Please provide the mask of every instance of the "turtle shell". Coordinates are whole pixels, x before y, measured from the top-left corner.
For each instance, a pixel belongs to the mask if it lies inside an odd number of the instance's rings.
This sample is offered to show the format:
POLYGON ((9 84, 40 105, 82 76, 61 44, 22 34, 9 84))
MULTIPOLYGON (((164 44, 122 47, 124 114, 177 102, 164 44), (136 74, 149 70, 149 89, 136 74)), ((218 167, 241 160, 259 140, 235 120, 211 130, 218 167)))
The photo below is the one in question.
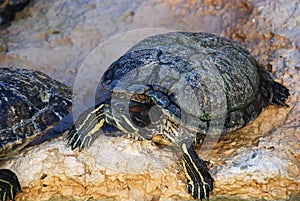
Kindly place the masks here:
POLYGON ((58 123, 63 118, 68 114, 71 109, 72 91, 65 85, 53 79, 41 72, 24 69, 10 68, 0 68, 0 159, 11 155, 20 150, 29 143, 43 135, 58 123))
POLYGON ((245 125, 258 116, 262 109, 270 103, 272 96, 272 90, 273 80, 260 64, 252 57, 248 51, 231 40, 215 35, 204 33, 176 32, 157 35, 145 39, 135 45, 126 53, 111 65, 102 78, 102 83, 103 87, 113 92, 121 92, 133 94, 145 94, 150 96, 156 104, 162 107, 174 118, 179 118, 189 125, 195 126, 203 132, 206 132, 210 128, 219 127, 215 129, 222 132, 233 131, 245 125))

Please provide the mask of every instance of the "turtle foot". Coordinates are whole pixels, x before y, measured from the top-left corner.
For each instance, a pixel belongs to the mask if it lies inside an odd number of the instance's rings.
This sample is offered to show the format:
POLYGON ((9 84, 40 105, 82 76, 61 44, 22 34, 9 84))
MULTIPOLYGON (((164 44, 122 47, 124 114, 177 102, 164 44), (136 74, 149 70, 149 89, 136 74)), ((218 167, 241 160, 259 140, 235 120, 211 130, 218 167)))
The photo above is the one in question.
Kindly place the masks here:
POLYGON ((9 200, 13 200, 15 199, 15 195, 19 192, 21 192, 21 187, 18 179, 15 173, 7 169, 0 169, 0 199, 4 201, 9 200))
POLYGON ((102 104, 90 108, 81 114, 69 132, 67 137, 68 139, 68 146, 71 146, 72 149, 76 149, 78 147, 80 151, 85 147, 90 147, 90 146, 95 139, 101 134, 100 132, 103 128, 105 124, 105 114, 103 110, 104 105, 102 104))
POLYGON ((67 146, 70 146, 72 150, 79 148, 79 151, 86 147, 90 147, 93 142, 100 134, 98 133, 83 132, 80 130, 79 129, 77 130, 75 126, 73 126, 70 131, 67 137, 68 138, 68 142, 67 146))
POLYGON ((194 199, 198 199, 200 201, 205 200, 209 201, 209 193, 213 191, 213 184, 214 180, 210 174, 208 169, 204 161, 200 159, 194 149, 193 145, 188 148, 186 144, 182 144, 181 149, 182 147, 183 155, 183 164, 184 170, 188 180, 187 187, 188 191, 192 196, 194 199))

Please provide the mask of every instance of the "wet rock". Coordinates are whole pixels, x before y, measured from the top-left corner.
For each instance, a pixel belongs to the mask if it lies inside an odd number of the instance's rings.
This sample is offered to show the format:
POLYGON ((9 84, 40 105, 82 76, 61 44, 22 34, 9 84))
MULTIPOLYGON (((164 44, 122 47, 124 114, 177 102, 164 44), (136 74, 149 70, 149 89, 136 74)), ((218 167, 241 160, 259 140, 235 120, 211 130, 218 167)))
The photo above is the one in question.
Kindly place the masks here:
MULTIPOLYGON (((78 106, 82 110, 93 103, 94 94, 93 87, 97 85, 100 77, 109 64, 133 45, 127 38, 119 38, 112 46, 109 38, 133 29, 150 27, 192 31, 202 31, 215 33, 238 41, 250 51, 273 75, 277 80, 289 88, 291 95, 288 101, 289 108, 268 107, 253 123, 239 131, 225 136, 210 152, 199 148, 199 153, 210 165, 210 169, 215 179, 214 198, 219 199, 220 195, 230 200, 234 198, 257 200, 261 199, 270 200, 299 200, 300 188, 300 149, 299 145, 300 133, 300 106, 299 102, 300 98, 300 55, 299 46, 300 8, 298 0, 266 1, 260 0, 242 1, 232 0, 228 1, 214 0, 193 1, 173 0, 164 1, 160 0, 143 1, 113 0, 103 2, 58 0, 54 3, 44 0, 40 0, 33 3, 28 9, 29 16, 18 20, 5 30, 6 49, 0 55, 2 65, 10 65, 41 70, 58 80, 76 88, 81 101, 78 106), (96 56, 88 53, 93 51, 100 53, 96 56), (79 75, 84 72, 82 79, 79 83, 79 75), (89 69, 81 63, 92 65, 89 69)), ((176 151, 166 148, 160 149, 149 142, 141 142, 121 137, 114 138, 102 136, 90 148, 82 152, 72 151, 65 146, 66 141, 60 138, 29 149, 0 167, 9 167, 18 174, 24 192, 18 195, 18 200, 85 200, 89 199, 112 200, 192 200, 186 190, 186 180, 176 151)))

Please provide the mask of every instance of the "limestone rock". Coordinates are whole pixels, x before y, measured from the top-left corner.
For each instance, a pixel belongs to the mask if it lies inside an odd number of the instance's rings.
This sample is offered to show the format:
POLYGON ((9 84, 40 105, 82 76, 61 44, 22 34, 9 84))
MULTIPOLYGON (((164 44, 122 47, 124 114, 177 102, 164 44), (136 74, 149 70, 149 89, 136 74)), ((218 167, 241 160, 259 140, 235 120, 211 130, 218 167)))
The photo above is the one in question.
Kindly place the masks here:
POLYGON ((144 200, 152 200, 174 198, 182 196, 189 197, 185 190, 185 185, 180 177, 185 177, 181 173, 182 171, 177 162, 176 150, 168 149, 161 149, 147 141, 137 141, 123 137, 111 137, 101 136, 95 142, 93 146, 89 149, 78 152, 66 147, 65 140, 61 139, 51 141, 40 146, 30 148, 9 162, 5 166, 15 171, 19 175, 19 179, 23 186, 23 194, 18 195, 21 200, 47 200, 58 194, 71 198, 82 200, 86 200, 90 198, 97 199, 131 200, 129 199, 140 200, 145 196, 144 200), (183 193, 176 195, 176 190, 183 193))

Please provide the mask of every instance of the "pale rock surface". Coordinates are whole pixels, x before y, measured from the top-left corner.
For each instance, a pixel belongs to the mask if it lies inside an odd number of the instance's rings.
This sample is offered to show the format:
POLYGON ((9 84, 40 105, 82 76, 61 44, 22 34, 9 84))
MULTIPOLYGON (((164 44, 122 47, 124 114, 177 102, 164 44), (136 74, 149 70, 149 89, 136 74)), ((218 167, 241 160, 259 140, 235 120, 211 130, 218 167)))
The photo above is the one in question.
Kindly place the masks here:
MULTIPOLYGON (((0 31, 0 66, 18 66, 42 71, 68 85, 73 86, 78 98, 78 113, 93 103, 95 95, 95 89, 102 74, 110 63, 134 43, 126 39, 108 40, 112 37, 137 28, 156 28, 177 30, 210 32, 238 40, 264 65, 270 70, 276 79, 290 89, 291 96, 288 102, 289 108, 268 107, 252 124, 235 133, 226 136, 210 151, 198 153, 209 162, 210 171, 215 179, 215 185, 213 199, 222 200, 221 195, 230 200, 234 198, 252 200, 300 200, 300 62, 300 3, 296 0, 268 1, 261 0, 241 1, 202 0, 198 1, 168 0, 131 1, 127 0, 91 1, 68 1, 64 0, 52 1, 40 0, 31 2, 23 12, 17 14, 17 18, 9 28, 0 31), (88 66, 93 64, 97 66, 88 70, 88 66), (95 53, 99 53, 99 58, 95 58, 95 53)), ((90 148, 79 152, 66 147, 66 140, 62 137, 28 149, 0 167, 12 168, 18 175, 24 191, 17 196, 17 200, 180 200, 192 199, 186 191, 186 181, 176 149, 172 148, 160 149, 149 142, 142 142, 122 137, 100 136, 90 148)), ((150 29, 151 33, 163 31, 150 29)), ((139 36, 147 35, 148 29, 139 36)))

